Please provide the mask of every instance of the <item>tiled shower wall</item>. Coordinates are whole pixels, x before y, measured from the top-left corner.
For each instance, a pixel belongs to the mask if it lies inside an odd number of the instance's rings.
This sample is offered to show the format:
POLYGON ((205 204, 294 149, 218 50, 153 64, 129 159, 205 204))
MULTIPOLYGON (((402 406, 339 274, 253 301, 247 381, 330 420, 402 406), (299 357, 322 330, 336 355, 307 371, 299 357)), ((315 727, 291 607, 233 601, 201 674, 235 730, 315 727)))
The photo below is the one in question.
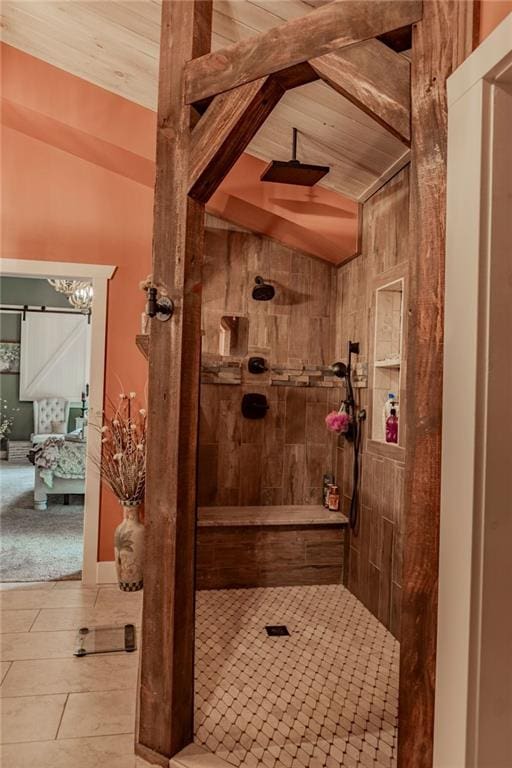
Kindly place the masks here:
MULTIPOLYGON (((335 459, 335 441, 325 428, 324 420, 333 398, 333 387, 270 386, 269 374, 251 375, 243 364, 241 385, 201 384, 199 479, 199 503, 206 506, 237 505, 307 504, 320 502, 322 477, 325 472, 332 471, 335 459), (240 408, 242 396, 247 391, 266 395, 270 408, 263 420, 249 420, 242 417, 240 408)), ((336 288, 336 269, 331 265, 283 246, 265 237, 237 229, 218 220, 208 218, 206 234, 205 263, 203 274, 203 354, 218 355, 220 322, 223 315, 239 315, 249 319, 249 345, 245 363, 250 355, 262 355, 268 364, 293 369, 303 366, 328 365, 333 361, 336 288), (256 274, 272 281, 276 288, 276 297, 268 302, 255 301, 250 297, 256 274)))
MULTIPOLYGON (((409 170, 405 168, 363 206, 362 255, 338 270, 338 294, 336 322, 336 354, 345 360, 348 340, 359 341, 361 345, 360 359, 370 362, 368 373, 368 389, 356 390, 360 405, 368 410, 368 418, 365 424, 362 451, 362 474, 360 488, 360 517, 358 533, 351 533, 345 579, 349 588, 395 636, 399 637, 401 602, 401 578, 403 535, 403 491, 405 450, 372 441, 370 436, 373 371, 371 365, 373 348, 375 288, 401 277, 405 278, 405 308, 407 306, 409 170)), ((352 447, 341 440, 337 452, 337 475, 343 477, 344 511, 348 509, 352 486, 352 447)), ((407 338, 406 314, 405 310, 402 358, 400 429, 405 434, 404 414, 407 338)))

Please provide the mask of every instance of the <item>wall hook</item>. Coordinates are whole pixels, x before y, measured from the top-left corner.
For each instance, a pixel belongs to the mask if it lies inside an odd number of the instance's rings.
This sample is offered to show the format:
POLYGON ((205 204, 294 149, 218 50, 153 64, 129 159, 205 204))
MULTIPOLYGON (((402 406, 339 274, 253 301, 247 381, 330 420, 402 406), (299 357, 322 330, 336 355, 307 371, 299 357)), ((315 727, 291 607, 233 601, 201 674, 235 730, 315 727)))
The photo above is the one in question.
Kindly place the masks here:
POLYGON ((162 296, 158 297, 157 287, 147 287, 147 294, 146 315, 151 318, 155 317, 161 321, 165 321, 172 317, 174 310, 174 302, 167 296, 162 296))

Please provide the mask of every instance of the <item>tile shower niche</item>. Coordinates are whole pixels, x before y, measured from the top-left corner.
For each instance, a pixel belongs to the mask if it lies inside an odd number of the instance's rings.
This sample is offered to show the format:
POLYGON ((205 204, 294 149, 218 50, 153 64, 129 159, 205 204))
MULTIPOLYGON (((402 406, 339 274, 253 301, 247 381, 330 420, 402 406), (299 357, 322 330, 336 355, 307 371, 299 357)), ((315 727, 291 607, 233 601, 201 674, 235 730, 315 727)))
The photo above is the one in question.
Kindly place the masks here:
POLYGON ((372 420, 372 439, 378 442, 385 443, 385 420, 384 407, 390 393, 394 394, 398 403, 396 408, 399 419, 398 444, 402 445, 401 433, 400 402, 400 395, 402 356, 404 280, 399 279, 393 282, 380 287, 376 290, 375 311, 374 370, 372 420))

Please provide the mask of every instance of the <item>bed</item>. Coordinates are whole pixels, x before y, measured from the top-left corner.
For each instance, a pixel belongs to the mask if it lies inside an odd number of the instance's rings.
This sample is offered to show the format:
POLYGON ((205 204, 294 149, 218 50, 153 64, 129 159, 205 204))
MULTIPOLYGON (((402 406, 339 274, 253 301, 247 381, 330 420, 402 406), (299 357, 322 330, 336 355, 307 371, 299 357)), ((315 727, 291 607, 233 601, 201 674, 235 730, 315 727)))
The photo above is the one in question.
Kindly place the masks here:
POLYGON ((31 452, 35 475, 34 482, 34 510, 47 510, 48 495, 59 494, 76 494, 83 495, 85 491, 85 470, 86 442, 75 436, 51 436, 31 452))

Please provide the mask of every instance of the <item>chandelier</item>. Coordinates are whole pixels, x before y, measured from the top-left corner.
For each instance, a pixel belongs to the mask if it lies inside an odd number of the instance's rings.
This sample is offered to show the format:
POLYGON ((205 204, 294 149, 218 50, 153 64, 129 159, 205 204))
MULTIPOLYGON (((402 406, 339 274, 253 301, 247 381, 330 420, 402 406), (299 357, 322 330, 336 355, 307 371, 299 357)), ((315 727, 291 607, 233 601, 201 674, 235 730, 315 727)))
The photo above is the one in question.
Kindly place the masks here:
POLYGON ((48 279, 48 282, 57 292, 62 293, 69 297, 71 295, 77 290, 81 288, 85 287, 89 284, 84 281, 75 280, 59 279, 48 279))
POLYGON ((68 300, 73 307, 83 313, 87 314, 91 312, 93 297, 93 288, 91 284, 86 284, 78 288, 70 295, 68 296, 68 300))
POLYGON ((66 295, 71 306, 76 309, 85 314, 89 314, 91 310, 93 298, 93 289, 92 285, 84 281, 77 280, 55 279, 47 279, 49 284, 58 292, 66 295))

